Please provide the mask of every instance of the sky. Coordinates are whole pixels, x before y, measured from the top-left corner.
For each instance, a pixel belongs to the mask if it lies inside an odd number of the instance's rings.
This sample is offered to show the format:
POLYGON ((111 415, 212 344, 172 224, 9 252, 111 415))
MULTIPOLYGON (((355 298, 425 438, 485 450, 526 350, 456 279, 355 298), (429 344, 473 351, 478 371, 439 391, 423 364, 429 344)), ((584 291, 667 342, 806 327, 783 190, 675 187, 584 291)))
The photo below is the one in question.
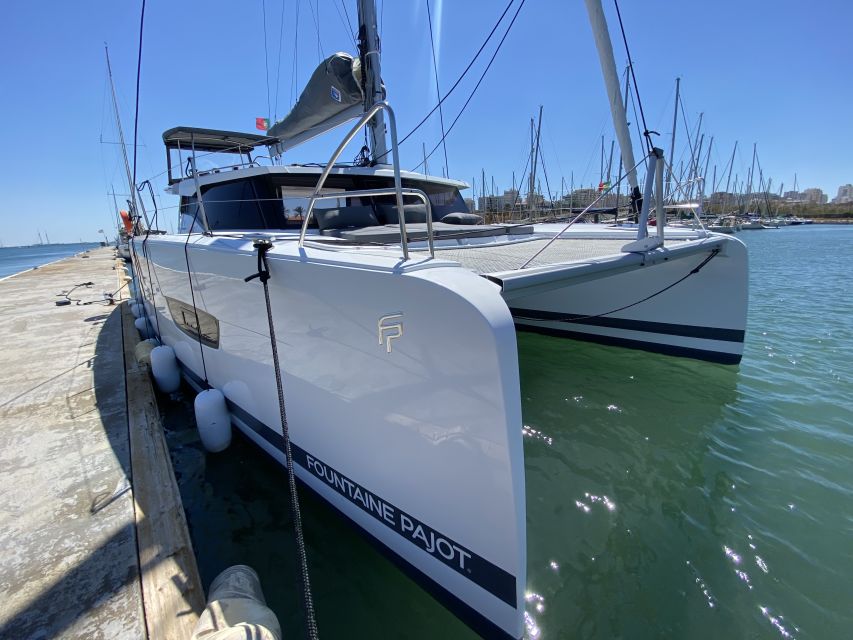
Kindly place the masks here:
MULTIPOLYGON (((834 198, 840 185, 853 182, 853 83, 851 79, 853 3, 833 0, 760 2, 745 0, 622 0, 621 9, 648 128, 661 133, 654 142, 669 154, 676 77, 680 77, 684 116, 692 131, 704 112, 702 131, 714 138, 710 166, 717 165, 720 179, 738 141, 733 172, 743 179, 751 162, 755 142, 764 176, 773 178, 772 190, 794 188, 818 187, 834 198)), ((132 143, 141 0, 54 2, 5 3, 0 27, 0 129, 8 149, 0 155, 0 243, 6 246, 35 243, 38 231, 47 231, 54 242, 100 239, 99 228, 113 236, 116 220, 110 190, 127 195, 104 58, 104 44, 108 42, 125 137, 132 143)), ((139 99, 137 180, 152 179, 164 218, 176 218, 174 198, 165 193, 163 130, 179 125, 254 132, 255 117, 284 117, 319 60, 337 51, 356 52, 348 19, 356 20, 355 0, 147 0, 139 99)), ((608 150, 614 134, 598 60, 583 0, 526 0, 494 63, 446 141, 448 175, 475 184, 479 196, 482 172, 499 193, 521 177, 529 153, 530 121, 544 105, 541 145, 551 192, 559 193, 561 180, 578 187, 599 184, 601 135, 608 150)), ((383 77, 402 138, 437 102, 425 0, 377 0, 382 41, 383 77)), ((455 82, 497 20, 509 0, 430 0, 439 82, 442 93, 455 82)), ((453 121, 475 85, 520 0, 516 0, 493 40, 443 107, 446 126, 453 121)), ((403 168, 414 168, 442 136, 438 112, 400 148, 403 168)), ((346 131, 341 128, 286 154, 285 162, 325 162, 346 131)), ((619 67, 626 61, 612 0, 603 0, 619 67)), ((680 118, 674 164, 686 158, 686 130, 680 118)), ((443 149, 429 159, 430 173, 440 175, 445 169, 443 149)), ((350 160, 358 152, 358 137, 342 158, 350 160)))

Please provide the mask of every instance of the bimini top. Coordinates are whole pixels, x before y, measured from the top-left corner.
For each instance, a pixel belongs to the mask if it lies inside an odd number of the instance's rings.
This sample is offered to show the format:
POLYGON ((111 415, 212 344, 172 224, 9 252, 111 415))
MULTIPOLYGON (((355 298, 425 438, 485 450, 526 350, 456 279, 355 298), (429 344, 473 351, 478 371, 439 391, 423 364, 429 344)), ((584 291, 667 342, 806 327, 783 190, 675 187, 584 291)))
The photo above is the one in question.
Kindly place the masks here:
POLYGON ((241 154, 249 152, 259 146, 267 146, 278 141, 268 136, 257 134, 227 131, 193 127, 175 127, 163 132, 163 140, 167 149, 176 149, 189 150, 194 147, 196 151, 235 153, 241 154))

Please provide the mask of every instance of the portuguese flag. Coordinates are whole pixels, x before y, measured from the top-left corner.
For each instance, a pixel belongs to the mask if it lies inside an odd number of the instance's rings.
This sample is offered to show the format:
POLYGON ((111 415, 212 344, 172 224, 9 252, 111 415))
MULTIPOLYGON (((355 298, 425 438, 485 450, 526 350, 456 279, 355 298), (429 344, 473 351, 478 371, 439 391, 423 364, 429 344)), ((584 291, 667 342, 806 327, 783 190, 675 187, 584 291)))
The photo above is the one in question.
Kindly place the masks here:
POLYGON ((611 187, 611 182, 609 181, 603 181, 599 183, 598 187, 598 191, 601 192, 611 187))
POLYGON ((256 130, 267 131, 269 128, 269 119, 261 117, 256 117, 256 130))

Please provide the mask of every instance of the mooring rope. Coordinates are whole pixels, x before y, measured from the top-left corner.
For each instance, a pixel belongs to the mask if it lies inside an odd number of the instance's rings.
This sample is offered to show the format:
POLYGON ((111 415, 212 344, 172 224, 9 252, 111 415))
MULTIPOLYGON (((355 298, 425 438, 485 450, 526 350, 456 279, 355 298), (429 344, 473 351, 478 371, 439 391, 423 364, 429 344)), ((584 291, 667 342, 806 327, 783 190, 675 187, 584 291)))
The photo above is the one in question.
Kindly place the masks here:
POLYGON ((294 524, 294 531, 296 539, 307 637, 311 640, 317 640, 319 636, 315 617, 303 531, 301 514, 299 504, 289 430, 286 413, 281 372, 268 284, 270 274, 267 262, 267 253, 273 246, 269 239, 257 239, 253 245, 258 251, 258 272, 245 278, 246 283, 258 277, 263 286, 270 336, 270 340, 278 398, 287 467, 292 517, 294 524))

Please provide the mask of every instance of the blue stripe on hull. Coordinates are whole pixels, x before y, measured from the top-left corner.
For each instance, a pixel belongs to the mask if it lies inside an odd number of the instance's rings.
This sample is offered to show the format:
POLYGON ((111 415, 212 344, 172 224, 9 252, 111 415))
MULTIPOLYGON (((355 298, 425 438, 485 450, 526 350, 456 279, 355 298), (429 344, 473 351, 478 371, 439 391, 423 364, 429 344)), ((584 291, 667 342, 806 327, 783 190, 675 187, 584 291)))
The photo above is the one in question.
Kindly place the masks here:
MULTIPOLYGON (((297 476, 300 486, 320 498, 337 512, 378 551, 474 631, 484 638, 506 640, 520 640, 498 626, 390 548, 370 532, 363 528, 335 505, 330 502, 320 493, 297 476)), ((258 435, 277 450, 283 453, 284 444, 282 435, 263 423, 241 407, 226 398, 226 402, 237 427, 243 431, 247 429, 258 435)), ((204 380, 182 362, 178 361, 184 375, 195 388, 206 389, 211 387, 204 380)), ((515 578, 506 572, 502 572, 512 579, 512 602, 507 602, 515 609, 515 578)), ((496 594, 487 586, 479 585, 506 602, 506 587, 501 588, 501 595, 496 594)), ((306 453, 291 442, 296 462, 299 463, 299 452, 306 453)))
POLYGON ((733 329, 636 320, 630 319, 601 316, 588 316, 531 309, 511 308, 512 317, 522 320, 556 321, 571 325, 584 325, 692 338, 742 343, 745 337, 745 331, 733 329))
POLYGON ((739 364, 742 358, 742 354, 708 350, 661 343, 651 342, 627 338, 589 333, 575 330, 526 324, 516 322, 516 328, 520 330, 558 337, 575 339, 610 346, 617 346, 667 355, 690 358, 710 362, 730 365, 739 364))

